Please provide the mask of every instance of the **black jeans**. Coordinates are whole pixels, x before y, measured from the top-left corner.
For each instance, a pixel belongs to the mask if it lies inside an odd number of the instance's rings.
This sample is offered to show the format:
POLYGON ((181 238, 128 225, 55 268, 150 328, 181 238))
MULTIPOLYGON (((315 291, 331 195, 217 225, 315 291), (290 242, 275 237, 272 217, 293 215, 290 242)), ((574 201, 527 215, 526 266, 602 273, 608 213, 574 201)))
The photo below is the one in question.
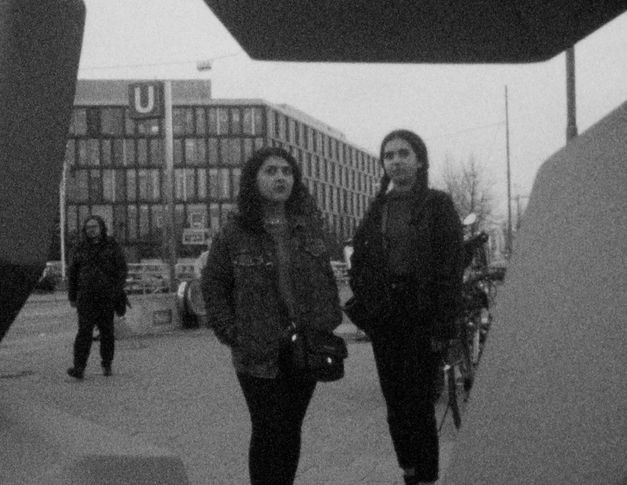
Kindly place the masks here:
POLYGON ((113 308, 110 302, 101 302, 95 301, 88 303, 79 301, 77 308, 78 316, 78 330, 74 344, 74 367, 78 369, 85 369, 92 344, 94 326, 99 329, 100 337, 100 345, 101 365, 104 367, 110 367, 113 360, 115 343, 114 340, 114 313, 113 308))
POLYGON ((293 484, 299 462, 301 442, 301 430, 306 411, 315 390, 316 381, 305 381, 283 375, 273 379, 258 378, 238 373, 238 378, 251 416, 252 430, 249 452, 249 472, 252 485, 289 485, 293 484))
POLYGON ((430 336, 422 335, 408 322, 389 321, 370 334, 371 340, 382 392, 386 403, 388 424, 398 463, 401 468, 415 468, 417 480, 429 482, 437 480, 439 468, 439 446, 434 399, 434 385, 438 370, 438 357, 432 352, 430 336))

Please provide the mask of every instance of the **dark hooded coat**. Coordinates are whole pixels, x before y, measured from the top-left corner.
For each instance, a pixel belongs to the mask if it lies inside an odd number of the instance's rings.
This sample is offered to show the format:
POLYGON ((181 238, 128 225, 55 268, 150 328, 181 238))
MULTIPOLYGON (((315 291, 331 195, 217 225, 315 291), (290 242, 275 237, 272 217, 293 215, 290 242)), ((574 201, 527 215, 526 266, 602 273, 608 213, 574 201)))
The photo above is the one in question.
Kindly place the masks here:
POLYGON ((99 242, 94 244, 89 241, 86 235, 84 225, 81 232, 81 240, 77 245, 71 257, 68 273, 68 298, 70 302, 108 305, 114 306, 123 293, 127 272, 127 266, 122 249, 114 239, 108 236, 105 223, 99 216, 92 216, 87 220, 97 220, 101 228, 101 236, 99 242))

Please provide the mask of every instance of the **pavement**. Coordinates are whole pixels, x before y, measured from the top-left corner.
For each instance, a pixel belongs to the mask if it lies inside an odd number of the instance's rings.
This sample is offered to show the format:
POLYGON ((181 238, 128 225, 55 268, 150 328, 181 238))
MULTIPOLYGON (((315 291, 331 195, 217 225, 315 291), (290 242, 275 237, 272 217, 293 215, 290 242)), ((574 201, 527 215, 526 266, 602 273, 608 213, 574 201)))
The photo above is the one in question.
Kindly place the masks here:
MULTIPOLYGON (((242 485, 248 483, 247 454, 250 429, 248 412, 231 364, 229 350, 219 343, 209 328, 185 329, 177 328, 154 335, 136 335, 117 340, 113 377, 102 377, 99 363, 98 344, 94 342, 84 381, 77 381, 65 375, 65 370, 71 363, 75 322, 65 311, 45 309, 67 305, 63 297, 31 299, 0 345, 0 390, 1 394, 30 399, 174 453, 182 458, 191 485, 242 485), (25 332, 26 327, 39 319, 43 328, 48 315, 58 315, 58 325, 48 333, 25 332)), ((301 458, 296 481, 297 485, 403 484, 387 429, 385 406, 378 382, 370 343, 362 339, 354 326, 346 321, 336 330, 348 343, 349 357, 346 362, 346 375, 341 381, 318 384, 304 424, 301 458)), ((441 431, 441 475, 445 474, 453 452, 456 433, 449 415, 441 431)), ((440 401, 437 407, 438 420, 442 418, 446 406, 440 401)))

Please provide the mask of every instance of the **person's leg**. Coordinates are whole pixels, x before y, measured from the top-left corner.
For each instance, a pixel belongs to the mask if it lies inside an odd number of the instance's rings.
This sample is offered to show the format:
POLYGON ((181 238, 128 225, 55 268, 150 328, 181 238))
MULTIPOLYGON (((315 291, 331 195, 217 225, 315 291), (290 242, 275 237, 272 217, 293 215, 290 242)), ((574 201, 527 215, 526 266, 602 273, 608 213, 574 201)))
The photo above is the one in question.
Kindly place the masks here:
POLYGON ((426 343, 428 339, 421 339, 396 327, 395 332, 380 333, 372 338, 373 349, 382 392, 386 402, 389 429, 399 466, 417 480, 428 482, 436 480, 438 475, 438 457, 439 447, 433 399, 433 384, 437 370, 437 362, 431 358, 430 344, 426 343))
POLYGON ((405 398, 404 386, 406 385, 404 375, 405 375, 402 348, 402 337, 386 330, 373 333, 371 341, 381 389, 386 405, 388 426, 398 463, 401 468, 406 468, 412 465, 410 435, 405 418, 405 398))
POLYGON ((438 371, 438 360, 431 350, 430 339, 423 337, 409 340, 410 344, 406 353, 407 373, 404 380, 407 382, 405 404, 403 408, 405 412, 403 419, 410 431, 408 457, 411 464, 408 468, 413 470, 416 483, 429 483, 434 482, 438 479, 439 467, 439 443, 436 418, 435 414, 434 389, 435 376, 438 371))
POLYGON ((98 317, 95 324, 98 326, 100 337, 100 347, 101 365, 106 376, 111 374, 111 367, 114 356, 115 345, 114 330, 114 317, 113 310, 108 307, 102 307, 99 311, 98 317))
POLYGON ((251 417, 252 429, 249 452, 249 471, 252 485, 264 485, 270 483, 278 485, 291 485, 294 480, 300 454, 300 432, 305 413, 316 383, 297 383, 284 377, 273 379, 262 379, 238 373, 238 378, 244 394, 251 417))
POLYGON ((286 384, 284 422, 282 440, 285 444, 284 465, 282 472, 282 476, 285 484, 292 484, 295 478, 299 462, 301 446, 302 426, 306 413, 308 407, 313 395, 316 385, 316 381, 293 379, 285 379, 285 386, 286 384))
POLYGON ((90 351, 92 342, 93 329, 95 324, 94 321, 94 311, 89 307, 82 305, 78 307, 78 331, 74 341, 73 364, 73 368, 77 374, 82 374, 86 366, 90 351))

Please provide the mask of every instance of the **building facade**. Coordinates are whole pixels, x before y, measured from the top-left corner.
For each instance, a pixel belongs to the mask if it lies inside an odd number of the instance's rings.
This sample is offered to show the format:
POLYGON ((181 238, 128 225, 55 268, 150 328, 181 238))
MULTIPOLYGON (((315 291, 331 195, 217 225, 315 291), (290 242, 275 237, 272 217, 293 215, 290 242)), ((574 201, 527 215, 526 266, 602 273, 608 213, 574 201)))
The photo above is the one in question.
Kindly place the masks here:
MULTIPOLYGON (((195 257, 207 246, 190 243, 183 238, 190 228, 205 229, 209 235, 220 227, 235 207, 242 165, 256 149, 266 146, 280 146, 291 152, 300 164, 304 182, 317 201, 332 239, 339 243, 352 237, 356 225, 364 213, 381 175, 381 169, 376 157, 348 142, 342 133, 287 105, 275 105, 259 99, 211 99, 209 80, 172 81, 175 229, 179 257, 195 257)), ((130 118, 129 109, 128 81, 106 80, 79 80, 71 122, 65 160, 65 221, 67 238, 72 241, 88 214, 97 214, 103 217, 115 238, 123 245, 130 261, 164 257, 164 221, 166 213, 164 155, 164 128, 162 119, 138 120, 130 118)))

